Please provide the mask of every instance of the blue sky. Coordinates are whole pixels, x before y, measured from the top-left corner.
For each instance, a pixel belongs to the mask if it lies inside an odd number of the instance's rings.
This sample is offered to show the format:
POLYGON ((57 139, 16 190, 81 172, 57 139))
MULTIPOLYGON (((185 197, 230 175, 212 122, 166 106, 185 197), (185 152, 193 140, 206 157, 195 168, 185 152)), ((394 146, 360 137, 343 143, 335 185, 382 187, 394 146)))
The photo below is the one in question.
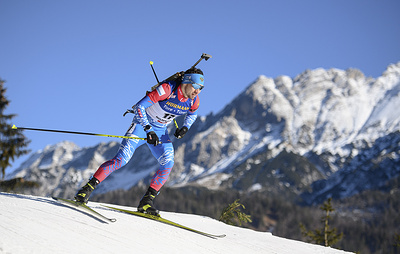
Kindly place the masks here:
MULTIPOLYGON (((239 94, 261 74, 274 78, 281 75, 294 77, 307 69, 324 68, 358 68, 367 76, 379 77, 389 64, 400 61, 400 0, 308 1, 270 1, 264 0, 234 1, 219 1, 215 0, 191 1, 75 0, 0 0, 0 77, 6 81, 7 98, 12 102, 5 112, 18 114, 12 123, 18 126, 123 135, 131 122, 131 117, 122 117, 123 112, 142 98, 146 90, 156 82, 148 62, 152 61, 160 80, 178 71, 185 70, 197 61, 203 52, 210 54, 214 57, 197 65, 205 72, 205 88, 200 95, 201 101, 199 115, 206 115, 212 112, 216 113, 239 94)), ((83 147, 119 139, 26 131, 24 133, 31 141, 30 149, 34 151, 64 140, 70 140, 83 147)), ((25 157, 15 162, 14 169, 19 164, 25 157)))

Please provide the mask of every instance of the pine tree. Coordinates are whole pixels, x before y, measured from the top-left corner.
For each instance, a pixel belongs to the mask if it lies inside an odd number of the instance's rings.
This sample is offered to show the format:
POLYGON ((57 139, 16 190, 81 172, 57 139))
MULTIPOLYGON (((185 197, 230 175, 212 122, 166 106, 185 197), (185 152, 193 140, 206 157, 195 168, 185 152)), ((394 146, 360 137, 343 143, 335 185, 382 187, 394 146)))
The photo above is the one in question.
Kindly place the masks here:
POLYGON ((14 159, 29 152, 26 148, 30 142, 21 132, 22 131, 12 129, 12 125, 6 123, 17 115, 11 114, 8 115, 4 114, 6 108, 10 102, 5 96, 6 89, 4 86, 5 81, 0 78, 0 152, 0 166, 2 174, 2 179, 4 179, 5 171, 7 167, 11 166, 11 161, 14 161, 14 159))
POLYGON ((330 229, 329 222, 330 217, 330 213, 334 211, 333 207, 331 203, 332 198, 329 198, 320 208, 321 210, 325 212, 326 215, 321 218, 321 221, 324 225, 322 229, 315 229, 314 231, 310 230, 307 230, 303 224, 301 222, 300 226, 303 236, 304 236, 308 238, 308 242, 314 242, 317 244, 321 244, 327 246, 331 246, 335 244, 342 239, 343 235, 343 233, 337 234, 337 232, 336 228, 330 229))
POLYGON ((219 221, 221 221, 230 225, 236 225, 237 222, 241 226, 243 222, 247 223, 248 222, 252 223, 251 216, 244 213, 240 211, 240 206, 244 209, 246 209, 244 205, 239 203, 239 199, 238 199, 233 202, 233 203, 229 205, 223 210, 219 219, 219 221))

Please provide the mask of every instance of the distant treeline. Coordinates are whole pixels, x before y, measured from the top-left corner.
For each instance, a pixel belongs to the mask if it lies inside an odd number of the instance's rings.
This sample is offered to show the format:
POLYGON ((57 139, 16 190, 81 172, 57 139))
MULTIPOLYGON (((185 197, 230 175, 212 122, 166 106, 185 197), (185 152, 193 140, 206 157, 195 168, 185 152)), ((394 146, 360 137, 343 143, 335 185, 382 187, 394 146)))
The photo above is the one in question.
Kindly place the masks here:
MULTIPOLYGON (((260 231, 269 231, 275 235, 291 239, 306 241, 298 224, 303 223, 308 229, 321 228, 320 220, 323 215, 319 205, 308 207, 297 205, 285 199, 270 195, 263 192, 241 193, 233 190, 225 191, 215 191, 200 187, 168 188, 164 187, 154 203, 160 211, 167 211, 203 215, 218 219, 225 207, 237 199, 246 207, 245 213, 251 215, 252 223, 241 226, 260 231)), ((344 232, 343 239, 332 247, 344 250, 366 254, 373 253, 400 253, 400 247, 396 247, 396 237, 400 232, 400 190, 399 177, 390 183, 385 189, 365 192, 347 199, 332 202, 334 210, 329 223, 332 228, 336 228, 338 233, 344 232)), ((96 201, 136 207, 145 191, 145 187, 135 187, 127 191, 119 190, 99 195, 94 195, 91 200, 96 201)))

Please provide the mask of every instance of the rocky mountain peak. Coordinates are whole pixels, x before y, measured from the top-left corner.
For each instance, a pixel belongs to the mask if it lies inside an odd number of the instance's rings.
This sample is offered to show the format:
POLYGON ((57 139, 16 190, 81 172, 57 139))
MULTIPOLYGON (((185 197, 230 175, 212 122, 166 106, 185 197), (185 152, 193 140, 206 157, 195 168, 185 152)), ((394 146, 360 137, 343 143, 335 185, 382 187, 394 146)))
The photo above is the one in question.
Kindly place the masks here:
MULTIPOLYGON (((380 187, 388 178, 375 179, 368 174, 375 174, 373 169, 381 168, 393 178, 400 173, 400 167, 395 163, 399 158, 398 149, 387 149, 398 146, 396 139, 387 137, 398 134, 400 130, 400 115, 396 109, 400 108, 400 62, 389 66, 382 76, 375 79, 367 77, 357 69, 340 70, 334 68, 327 70, 320 68, 313 70, 307 70, 293 78, 286 76, 280 76, 274 79, 261 75, 217 114, 200 117, 183 140, 174 140, 175 152, 175 164, 167 184, 173 186, 199 184, 212 188, 237 188, 245 191, 254 189, 280 193, 285 192, 297 195, 311 188, 315 189, 303 197, 314 201, 317 194, 320 200, 336 191, 348 187, 339 185, 344 181, 342 177, 353 169, 362 165, 368 176, 363 175, 363 180, 356 183, 351 189, 361 191, 369 186, 380 187), (392 166, 386 170, 383 164, 392 166), (371 184, 372 179, 378 183, 371 184)), ((42 181, 48 190, 41 189, 46 196, 55 189, 65 195, 70 195, 85 181, 89 178, 103 161, 113 157, 120 144, 113 142, 88 148, 79 148, 69 142, 47 147, 42 151, 36 153, 15 173, 33 180, 42 181)), ((138 149, 130 163, 110 176, 100 186, 98 191, 103 192, 122 187, 128 188, 141 182, 146 183, 158 167, 147 148, 144 146, 138 149)))

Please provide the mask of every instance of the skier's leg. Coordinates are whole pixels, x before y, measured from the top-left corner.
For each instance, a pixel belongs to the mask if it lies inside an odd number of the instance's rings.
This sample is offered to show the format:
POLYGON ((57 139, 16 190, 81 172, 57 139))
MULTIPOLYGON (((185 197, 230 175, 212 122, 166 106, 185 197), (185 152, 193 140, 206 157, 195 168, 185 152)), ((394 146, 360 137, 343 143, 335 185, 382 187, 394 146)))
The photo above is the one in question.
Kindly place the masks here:
MULTIPOLYGON (((154 206, 153 202, 154 198, 158 195, 159 191, 166 181, 169 175, 174 164, 174 151, 173 146, 169 138, 167 131, 165 130, 160 139, 162 144, 156 146, 148 145, 152 153, 158 161, 160 165, 160 167, 153 177, 150 185, 147 191, 141 200, 138 207, 138 211, 143 212, 150 213, 148 214, 158 215, 158 210, 154 206)), ((159 132, 156 134, 160 136, 159 132)))
MULTIPOLYGON (((95 188, 100 183, 113 172, 117 170, 128 163, 132 156, 138 146, 142 145, 146 141, 135 139, 123 139, 123 140, 117 153, 113 158, 103 163, 98 169, 86 185, 81 188, 75 196, 75 200, 79 202, 87 203, 90 195, 95 188)), ((145 133, 141 127, 141 126, 134 123, 133 122, 125 135, 128 136, 145 136, 145 133)))
POLYGON ((150 187, 158 191, 160 190, 167 180, 174 164, 174 149, 172 143, 163 143, 161 147, 157 151, 153 151, 153 155, 155 155, 160 165, 160 167, 152 178, 150 185, 150 187))

